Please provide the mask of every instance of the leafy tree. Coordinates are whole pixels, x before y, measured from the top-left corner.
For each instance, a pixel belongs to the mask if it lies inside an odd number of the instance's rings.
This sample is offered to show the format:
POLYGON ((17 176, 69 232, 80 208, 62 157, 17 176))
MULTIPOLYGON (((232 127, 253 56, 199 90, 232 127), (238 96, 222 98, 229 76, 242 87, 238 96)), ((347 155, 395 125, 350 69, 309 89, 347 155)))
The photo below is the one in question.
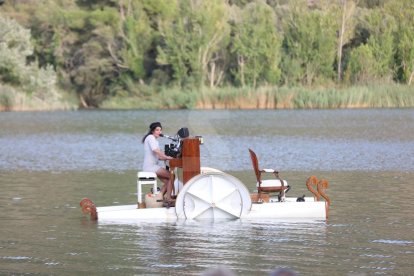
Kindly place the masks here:
POLYGON ((30 30, 22 27, 14 20, 9 19, 0 14, 0 82, 16 88, 19 92, 30 96, 31 98, 43 101, 53 102, 58 101, 61 96, 56 86, 56 73, 50 65, 45 68, 39 68, 37 62, 28 63, 26 58, 33 54, 33 46, 31 42, 31 37, 30 30))
POLYGON ((227 22, 228 6, 221 0, 202 1, 196 0, 182 0, 180 1, 170 1, 171 12, 162 14, 158 21, 158 27, 162 40, 158 46, 158 53, 157 62, 161 65, 169 65, 173 69, 174 79, 180 86, 191 85, 200 86, 206 84, 215 85, 220 82, 220 74, 217 70, 224 70, 223 58, 223 50, 227 47, 229 35, 229 27, 227 22))
MULTIPOLYGON (((122 46, 119 50, 119 59, 117 63, 120 68, 124 68, 130 70, 134 78, 142 81, 146 76, 147 73, 145 67, 146 54, 150 49, 153 41, 154 31, 150 25, 150 20, 144 9, 143 3, 137 1, 133 1, 126 5, 122 3, 120 5, 120 15, 121 23, 119 36, 122 42, 122 46)), ((116 53, 111 52, 112 56, 117 60, 116 53)))
POLYGON ((357 83, 366 84, 371 82, 375 75, 376 71, 375 72, 376 61, 372 49, 368 45, 364 44, 355 49, 351 52, 348 64, 346 75, 346 79, 353 83, 357 83))
POLYGON ((16 21, 3 17, 0 13, 0 80, 5 83, 8 83, 12 85, 22 85, 22 72, 25 72, 26 68, 26 57, 32 54, 33 50, 33 47, 30 41, 30 30, 22 28, 16 21))
POLYGON ((234 72, 235 79, 243 86, 248 85, 254 87, 259 83, 277 84, 280 80, 281 72, 279 65, 281 58, 281 45, 282 37, 277 28, 276 16, 272 8, 263 2, 247 4, 242 11, 239 22, 236 22, 234 29, 234 36, 232 46, 232 51, 236 57, 237 61, 237 68, 234 72))
POLYGON ((284 81, 287 84, 302 84, 311 85, 317 82, 329 80, 333 78, 333 66, 336 54, 335 46, 336 42, 336 27, 334 15, 328 12, 316 9, 308 9, 303 1, 296 1, 286 13, 284 20, 284 37, 283 46, 284 54, 282 60, 282 66, 284 81))
POLYGON ((370 34, 370 36, 367 43, 372 49, 376 63, 375 69, 377 78, 385 79, 389 79, 392 75, 393 65, 395 52, 394 51, 393 38, 393 34, 396 26, 394 18, 388 15, 381 9, 376 9, 371 12, 367 17, 367 22, 369 25, 368 29, 370 34))
POLYGON ((80 9, 75 5, 63 8, 59 7, 54 11, 53 20, 54 19, 56 47, 55 53, 58 61, 63 69, 62 75, 65 76, 78 95, 81 107, 98 107, 101 102, 108 96, 112 81, 119 73, 114 61, 111 51, 112 47, 117 44, 115 33, 118 25, 119 27, 119 15, 117 9, 110 7, 104 7, 92 11, 87 9, 80 9))
POLYGON ((396 80, 410 84, 414 81, 414 22, 413 18, 414 12, 414 4, 412 0, 401 0, 399 1, 391 1, 384 6, 385 10, 394 17, 397 24, 397 28, 395 34, 396 60, 397 71, 396 80))
POLYGON ((337 59, 337 78, 339 82, 342 77, 342 66, 343 46, 349 41, 352 36, 356 24, 356 20, 354 20, 354 16, 356 9, 356 3, 352 0, 341 0, 341 18, 338 41, 337 59))
POLYGON ((365 16, 364 24, 363 28, 367 30, 369 36, 365 44, 360 45, 352 50, 349 59, 347 66, 347 71, 344 78, 352 83, 368 83, 381 80, 386 81, 390 81, 392 77, 394 57, 393 36, 395 29, 395 23, 393 18, 384 13, 383 9, 377 9, 372 11, 365 16))

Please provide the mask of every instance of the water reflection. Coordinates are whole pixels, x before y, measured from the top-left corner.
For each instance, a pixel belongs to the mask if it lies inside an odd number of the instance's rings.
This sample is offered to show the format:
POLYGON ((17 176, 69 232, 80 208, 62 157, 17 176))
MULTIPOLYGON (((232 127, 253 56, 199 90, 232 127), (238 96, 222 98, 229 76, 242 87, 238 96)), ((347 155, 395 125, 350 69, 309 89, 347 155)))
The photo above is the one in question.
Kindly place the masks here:
MULTIPOLYGON (((135 225, 98 225, 100 232, 105 234, 105 240, 114 240, 121 241, 122 247, 129 248, 136 248, 135 256, 131 253, 128 259, 134 259, 147 264, 147 267, 157 269, 159 273, 168 272, 172 267, 176 273, 182 269, 186 271, 201 271, 206 268, 220 264, 224 264, 235 271, 243 271, 243 273, 253 272, 257 273, 257 266, 251 269, 245 265, 253 262, 275 264, 286 261, 286 256, 292 255, 301 256, 315 260, 310 253, 319 251, 315 248, 326 244, 326 224, 322 222, 317 223, 265 221, 248 222, 236 220, 234 221, 178 221, 174 223, 143 223, 135 225)), ((271 266, 265 265, 263 269, 263 273, 270 271, 271 266)))

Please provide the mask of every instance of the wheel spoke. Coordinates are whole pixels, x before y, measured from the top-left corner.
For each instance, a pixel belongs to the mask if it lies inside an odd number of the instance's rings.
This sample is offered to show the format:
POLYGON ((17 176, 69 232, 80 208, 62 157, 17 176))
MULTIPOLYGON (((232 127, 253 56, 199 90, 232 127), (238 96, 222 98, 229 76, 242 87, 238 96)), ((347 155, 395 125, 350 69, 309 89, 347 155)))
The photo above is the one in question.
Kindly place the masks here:
POLYGON ((191 202, 191 206, 194 208, 185 208, 184 213, 185 211, 185 214, 188 219, 192 219, 197 217, 208 209, 211 208, 211 204, 200 198, 189 193, 187 193, 184 200, 184 204, 191 202))
POLYGON ((221 210, 234 216, 239 217, 241 213, 242 205, 240 195, 238 191, 234 189, 234 191, 230 194, 229 194, 219 202, 216 202, 215 206, 216 208, 221 210))

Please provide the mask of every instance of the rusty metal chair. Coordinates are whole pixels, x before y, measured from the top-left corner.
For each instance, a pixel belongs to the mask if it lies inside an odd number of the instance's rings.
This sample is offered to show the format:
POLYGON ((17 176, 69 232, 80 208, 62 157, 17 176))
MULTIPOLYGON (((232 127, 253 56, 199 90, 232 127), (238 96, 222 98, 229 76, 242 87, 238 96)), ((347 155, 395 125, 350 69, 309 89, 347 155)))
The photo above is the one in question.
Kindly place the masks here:
POLYGON ((257 181, 256 185, 259 196, 259 200, 261 199, 262 193, 278 193, 278 197, 279 201, 285 201, 285 194, 289 191, 290 187, 287 182, 279 177, 279 172, 274 169, 260 169, 258 159, 254 151, 250 149, 249 150, 250 155, 257 181), (267 173, 271 173, 276 177, 273 179, 263 179, 262 176, 267 173))

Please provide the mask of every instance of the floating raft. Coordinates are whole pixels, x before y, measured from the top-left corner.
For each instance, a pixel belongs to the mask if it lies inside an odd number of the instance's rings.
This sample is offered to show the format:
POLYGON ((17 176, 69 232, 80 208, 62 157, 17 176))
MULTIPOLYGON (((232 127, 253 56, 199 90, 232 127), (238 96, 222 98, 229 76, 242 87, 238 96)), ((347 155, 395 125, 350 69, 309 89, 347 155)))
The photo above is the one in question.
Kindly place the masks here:
POLYGON ((298 202, 297 198, 287 197, 282 202, 277 198, 267 198, 263 201, 251 195, 244 184, 231 175, 221 172, 207 172, 194 177, 185 184, 176 199, 175 207, 143 208, 138 208, 137 204, 116 206, 98 207, 89 199, 83 199, 80 204, 84 213, 90 214, 92 220, 105 223, 135 223, 141 221, 160 221, 216 219, 238 219, 245 220, 268 219, 300 219, 323 220, 327 219, 330 202, 321 189, 327 187, 327 181, 317 181, 316 177, 310 177, 307 182, 308 189, 316 196, 304 198, 304 201, 298 202), (318 201, 322 195, 326 201, 318 201), (318 192, 310 187, 316 185, 318 192))

